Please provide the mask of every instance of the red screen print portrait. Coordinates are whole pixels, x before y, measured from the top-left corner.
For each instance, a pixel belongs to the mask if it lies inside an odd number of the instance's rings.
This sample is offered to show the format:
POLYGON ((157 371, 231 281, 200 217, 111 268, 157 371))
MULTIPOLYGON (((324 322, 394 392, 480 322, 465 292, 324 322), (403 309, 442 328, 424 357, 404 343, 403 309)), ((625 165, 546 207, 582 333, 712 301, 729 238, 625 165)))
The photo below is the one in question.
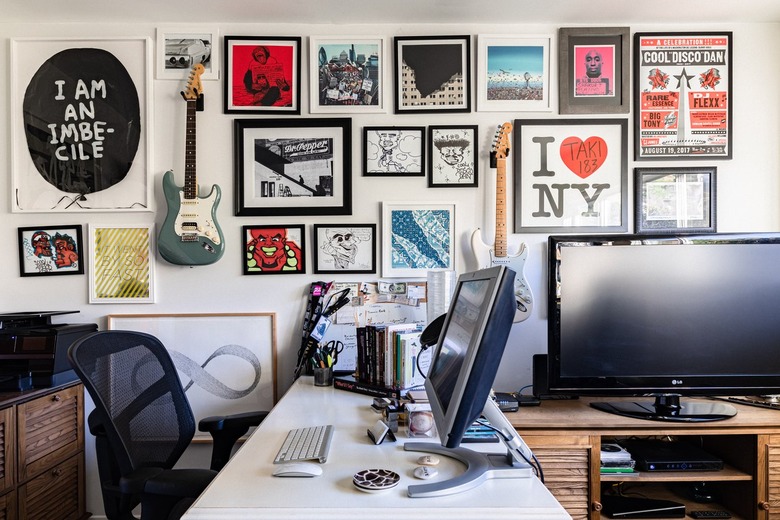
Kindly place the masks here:
POLYGON ((610 45, 602 46, 574 46, 574 97, 614 96, 615 66, 615 47, 610 45))
POLYGON ((288 236, 287 228, 262 228, 249 230, 250 237, 247 246, 247 261, 251 269, 265 271, 302 271, 303 267, 302 251, 295 241, 288 236))
POLYGON ((292 46, 268 45, 235 45, 233 49, 232 77, 234 104, 238 106, 291 106, 293 97, 293 54, 294 50, 292 46))

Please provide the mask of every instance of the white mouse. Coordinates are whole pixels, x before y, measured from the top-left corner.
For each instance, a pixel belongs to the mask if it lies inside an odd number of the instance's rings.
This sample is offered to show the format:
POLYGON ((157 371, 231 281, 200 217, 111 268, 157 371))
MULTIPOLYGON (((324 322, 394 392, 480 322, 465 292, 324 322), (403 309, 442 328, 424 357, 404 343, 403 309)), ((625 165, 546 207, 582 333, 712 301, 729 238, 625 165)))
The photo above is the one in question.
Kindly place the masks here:
POLYGON ((276 466, 272 473, 273 476, 282 477, 313 477, 321 475, 323 471, 321 466, 319 464, 308 462, 293 462, 289 463, 286 463, 276 466))

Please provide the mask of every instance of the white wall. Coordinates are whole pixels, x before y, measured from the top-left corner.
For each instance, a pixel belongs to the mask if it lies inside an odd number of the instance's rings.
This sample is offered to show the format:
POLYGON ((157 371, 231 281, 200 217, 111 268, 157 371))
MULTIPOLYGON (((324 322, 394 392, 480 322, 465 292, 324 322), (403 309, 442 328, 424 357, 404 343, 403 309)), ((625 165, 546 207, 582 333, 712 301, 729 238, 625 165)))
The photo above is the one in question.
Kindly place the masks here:
MULTIPOLYGON (((488 242, 493 235, 495 186, 487 161, 487 151, 496 126, 514 118, 556 118, 557 109, 547 113, 506 113, 474 112, 470 114, 392 115, 391 88, 386 89, 388 113, 353 115, 353 216, 345 217, 238 218, 233 215, 232 115, 222 114, 222 81, 205 81, 205 112, 198 114, 198 177, 202 185, 219 184, 224 194, 218 217, 226 237, 227 250, 222 260, 211 266, 192 268, 169 265, 157 257, 157 300, 156 304, 88 305, 88 277, 19 278, 16 227, 65 223, 91 225, 162 223, 166 207, 159 188, 161 175, 172 167, 181 183, 184 151, 184 105, 179 94, 183 84, 177 81, 154 80, 153 114, 153 170, 147 173, 154 184, 157 212, 143 213, 11 214, 9 195, 0 198, 0 215, 9 246, 0 250, 0 284, 3 288, 0 312, 43 310, 78 310, 81 314, 65 317, 68 322, 94 321, 105 329, 105 315, 118 313, 275 312, 277 316, 278 358, 278 383, 281 392, 291 383, 308 285, 324 276, 311 274, 290 276, 242 276, 241 271, 240 226, 267 223, 304 223, 310 228, 312 223, 380 222, 382 200, 455 201, 457 238, 456 269, 461 272, 478 268, 469 252, 468 238, 474 228, 481 227, 488 242), (424 178, 395 179, 365 178, 360 174, 362 126, 381 125, 479 124, 482 157, 478 189, 429 189, 424 178)), ((780 231, 779 184, 780 99, 774 86, 780 83, 780 69, 768 61, 780 51, 780 24, 689 25, 655 25, 631 26, 632 32, 658 30, 729 30, 734 32, 733 105, 733 160, 699 163, 718 166, 718 227, 720 231, 780 231)), ((554 34, 558 26, 542 25, 316 25, 271 25, 265 24, 218 25, 221 35, 303 35, 302 118, 311 117, 308 113, 308 40, 309 35, 385 35, 391 48, 394 35, 474 34, 554 34)), ((531 383, 531 354, 546 351, 545 234, 511 235, 510 245, 525 241, 531 249, 525 272, 536 298, 534 316, 515 326, 495 385, 499 389, 514 390, 531 383)), ((0 73, 5 79, 2 91, 9 92, 9 37, 64 37, 156 36, 154 25, 90 25, 0 24, 4 50, 0 55, 0 73)), ((5 145, 0 174, 10 194, 11 148, 10 125, 20 114, 11 114, 8 94, 0 106, 0 141, 5 145)), ((88 509, 99 515, 102 510, 91 445, 88 441, 88 509)), ((691 161, 636 163, 629 158, 629 179, 634 166, 691 165, 691 161)), ((352 280, 354 276, 336 276, 335 280, 352 280)), ((557 94, 552 94, 553 107, 557 107, 557 94)))

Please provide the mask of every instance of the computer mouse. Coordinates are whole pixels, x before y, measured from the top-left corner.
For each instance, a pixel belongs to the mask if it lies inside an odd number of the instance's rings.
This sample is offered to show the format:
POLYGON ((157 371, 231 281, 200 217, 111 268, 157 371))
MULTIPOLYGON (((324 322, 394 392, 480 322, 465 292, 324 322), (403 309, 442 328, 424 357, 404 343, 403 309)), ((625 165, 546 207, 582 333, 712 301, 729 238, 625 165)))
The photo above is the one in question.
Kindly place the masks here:
POLYGON ((272 472, 272 476, 283 477, 313 477, 321 475, 323 471, 321 466, 319 464, 308 462, 292 462, 278 465, 272 472))

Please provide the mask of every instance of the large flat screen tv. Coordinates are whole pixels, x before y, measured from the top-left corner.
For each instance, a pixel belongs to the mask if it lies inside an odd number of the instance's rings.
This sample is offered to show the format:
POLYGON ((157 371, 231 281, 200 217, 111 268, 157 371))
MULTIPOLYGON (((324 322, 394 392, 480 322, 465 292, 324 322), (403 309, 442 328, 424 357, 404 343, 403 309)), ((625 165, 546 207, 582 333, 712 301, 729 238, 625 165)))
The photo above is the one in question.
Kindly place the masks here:
POLYGON ((736 408, 719 400, 679 400, 686 396, 737 396, 775 394, 780 391, 780 234, 710 234, 669 236, 631 235, 590 236, 550 236, 548 243, 548 370, 551 393, 577 395, 626 396, 651 396, 651 400, 618 400, 599 402, 595 406, 606 411, 648 419, 690 421, 727 419, 736 413, 736 408))

